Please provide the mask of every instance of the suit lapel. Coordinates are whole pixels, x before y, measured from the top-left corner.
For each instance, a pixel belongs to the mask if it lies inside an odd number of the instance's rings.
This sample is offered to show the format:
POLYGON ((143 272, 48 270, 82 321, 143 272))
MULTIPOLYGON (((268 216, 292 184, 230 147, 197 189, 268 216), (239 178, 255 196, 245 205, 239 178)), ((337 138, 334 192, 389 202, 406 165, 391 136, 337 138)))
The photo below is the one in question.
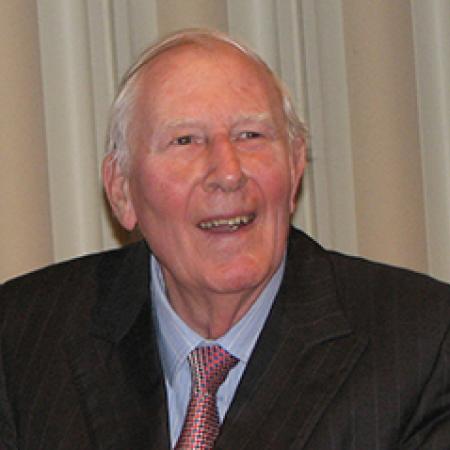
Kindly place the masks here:
MULTIPOLYGON (((259 339, 223 425, 215 448, 226 450, 233 448, 262 450, 266 448, 304 448, 315 427, 331 400, 347 378, 366 345, 365 341, 353 333, 338 302, 333 271, 326 253, 302 235, 294 233, 289 246, 285 276, 273 308, 259 339)), ((110 257, 99 267, 97 277, 98 282, 94 290, 98 300, 92 314, 92 326, 89 334, 71 336, 65 343, 69 363, 96 448, 169 449, 166 401, 163 379, 150 312, 148 269, 148 251, 143 243, 128 250, 126 258, 118 257, 115 263, 110 257)))
POLYGON ((224 423, 215 448, 223 450, 233 448, 248 449, 290 448, 303 449, 314 428, 332 399, 346 379, 367 344, 353 333, 338 303, 333 272, 325 253, 302 236, 291 238, 284 280, 265 327, 260 337, 224 423))
POLYGON ((148 255, 145 245, 140 244, 129 250, 126 258, 116 266, 109 261, 99 267, 96 279, 100 280, 96 288, 97 303, 92 312, 92 326, 89 334, 80 336, 72 336, 66 341, 65 346, 70 366, 81 400, 83 410, 95 444, 95 448, 101 449, 130 448, 134 450, 149 449, 161 450, 170 446, 167 429, 167 414, 164 383, 158 355, 149 302, 148 255))

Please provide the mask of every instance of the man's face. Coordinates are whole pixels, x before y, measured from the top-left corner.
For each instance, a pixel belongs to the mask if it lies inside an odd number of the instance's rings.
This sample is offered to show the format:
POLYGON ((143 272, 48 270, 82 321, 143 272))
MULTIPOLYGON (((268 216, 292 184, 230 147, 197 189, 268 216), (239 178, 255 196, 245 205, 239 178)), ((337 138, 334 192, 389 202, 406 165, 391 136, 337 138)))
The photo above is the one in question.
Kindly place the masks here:
POLYGON ((117 166, 111 178, 119 186, 121 200, 116 202, 106 183, 106 188, 121 223, 130 230, 137 223, 162 266, 168 288, 183 290, 202 296, 221 294, 258 294, 275 271, 283 257, 296 189, 303 170, 303 142, 296 142, 292 151, 289 147, 279 96, 268 74, 259 66, 228 45, 217 44, 210 50, 188 45, 169 50, 156 58, 141 76, 138 101, 133 122, 129 171, 125 176, 117 166))

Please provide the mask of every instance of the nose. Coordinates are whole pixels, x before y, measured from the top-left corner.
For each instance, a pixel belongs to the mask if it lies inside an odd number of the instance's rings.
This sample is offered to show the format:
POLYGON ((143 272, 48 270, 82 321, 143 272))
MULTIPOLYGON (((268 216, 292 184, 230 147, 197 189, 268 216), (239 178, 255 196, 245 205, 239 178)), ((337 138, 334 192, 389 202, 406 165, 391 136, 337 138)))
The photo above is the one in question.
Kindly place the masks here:
POLYGON ((220 189, 224 192, 232 192, 237 190, 244 186, 247 180, 246 176, 242 169, 242 162, 238 150, 228 136, 221 135, 214 138, 209 144, 208 161, 208 171, 205 180, 205 191, 212 191, 220 189))

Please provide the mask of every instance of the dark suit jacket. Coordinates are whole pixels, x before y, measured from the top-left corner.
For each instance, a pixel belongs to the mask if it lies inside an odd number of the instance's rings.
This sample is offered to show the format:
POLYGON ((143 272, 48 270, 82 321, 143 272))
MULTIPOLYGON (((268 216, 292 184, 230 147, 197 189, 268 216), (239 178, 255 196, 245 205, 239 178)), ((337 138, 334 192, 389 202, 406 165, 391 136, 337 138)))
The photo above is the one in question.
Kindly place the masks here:
MULTIPOLYGON (((224 450, 277 449, 339 450, 450 449, 450 372, 448 327, 450 323, 450 288, 427 277, 326 251, 299 232, 291 232, 285 276, 276 300, 223 425, 215 448, 224 450)), ((143 242, 124 249, 83 258, 48 268, 5 284, 1 290, 0 441, 4 449, 87 450, 92 449, 143 450, 168 448, 167 415, 164 386, 150 312, 148 250, 143 242)))

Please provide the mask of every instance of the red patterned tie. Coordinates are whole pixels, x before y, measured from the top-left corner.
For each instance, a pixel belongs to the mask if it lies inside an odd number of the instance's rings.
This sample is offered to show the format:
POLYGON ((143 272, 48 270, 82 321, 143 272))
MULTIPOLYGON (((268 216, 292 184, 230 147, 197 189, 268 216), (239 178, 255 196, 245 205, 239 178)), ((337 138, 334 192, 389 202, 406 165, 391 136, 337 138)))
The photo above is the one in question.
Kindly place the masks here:
POLYGON ((189 354, 188 359, 191 368, 192 380, 191 396, 183 428, 174 450, 209 450, 213 448, 214 442, 219 432, 219 420, 216 401, 216 394, 219 387, 223 382, 228 374, 229 370, 237 364, 238 360, 218 345, 204 347, 198 347, 189 354))

